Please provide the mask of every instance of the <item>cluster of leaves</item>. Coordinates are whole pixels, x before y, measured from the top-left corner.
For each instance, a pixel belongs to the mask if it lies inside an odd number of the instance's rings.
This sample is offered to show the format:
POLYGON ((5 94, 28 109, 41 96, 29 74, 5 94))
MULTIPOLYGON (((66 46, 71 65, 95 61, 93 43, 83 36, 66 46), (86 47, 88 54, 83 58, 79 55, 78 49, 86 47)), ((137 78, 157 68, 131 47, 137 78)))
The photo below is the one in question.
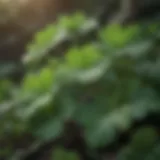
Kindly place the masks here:
MULTIPOLYGON (((12 158, 22 159, 19 152, 19 148, 15 150, 14 146, 11 143, 23 135, 30 134, 35 138, 30 148, 34 148, 37 143, 43 143, 58 138, 63 131, 64 125, 67 120, 73 120, 78 124, 83 125, 84 138, 90 149, 96 149, 107 146, 116 142, 120 134, 130 130, 135 122, 144 120, 148 115, 160 113, 160 100, 159 96, 160 90, 159 85, 160 81, 159 76, 160 59, 159 52, 159 42, 160 38, 159 25, 149 25, 143 24, 125 27, 114 25, 107 26, 101 29, 97 33, 97 37, 85 44, 78 45, 78 43, 72 44, 63 57, 56 58, 48 55, 49 50, 55 46, 62 39, 66 36, 73 38, 80 33, 81 34, 94 27, 98 27, 95 22, 87 20, 82 14, 77 14, 72 17, 63 17, 56 25, 50 25, 35 36, 35 41, 30 44, 27 51, 26 59, 24 59, 25 64, 28 68, 27 72, 19 86, 4 81, 0 81, 1 99, 0 115, 1 119, 0 141, 7 143, 7 147, 2 146, 0 156, 6 155, 12 158), (45 56, 49 57, 45 61, 41 61, 45 56), (9 155, 6 149, 10 146, 9 155), (81 24, 85 24, 84 28, 81 24)), ((114 159, 121 160, 138 159, 157 160, 160 156, 160 144, 158 130, 155 126, 147 124, 138 128, 132 135, 127 145, 120 147, 114 159)), ((60 149, 56 149, 50 159, 58 160, 62 159, 79 160, 78 154, 60 149)), ((23 150, 21 147, 21 152, 25 153, 27 149, 23 150)))

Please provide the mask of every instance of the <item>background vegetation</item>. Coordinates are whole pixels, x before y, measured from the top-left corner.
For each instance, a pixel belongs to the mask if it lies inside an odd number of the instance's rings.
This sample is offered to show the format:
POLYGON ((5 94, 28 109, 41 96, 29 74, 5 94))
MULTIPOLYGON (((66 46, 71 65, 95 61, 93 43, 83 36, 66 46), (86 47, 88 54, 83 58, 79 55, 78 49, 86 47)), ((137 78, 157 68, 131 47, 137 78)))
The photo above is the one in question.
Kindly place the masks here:
POLYGON ((160 57, 159 53, 160 49, 160 26, 158 20, 150 23, 141 22, 123 27, 117 24, 105 25, 101 26, 99 22, 93 18, 87 18, 83 13, 77 13, 71 16, 63 16, 55 24, 50 24, 35 34, 34 39, 27 45, 25 57, 23 59, 23 64, 17 64, 19 69, 23 69, 23 76, 18 75, 19 81, 14 81, 17 73, 17 68, 6 64, 1 67, 0 92, 0 159, 9 160, 29 160, 31 159, 40 160, 130 160, 135 159, 140 160, 158 160, 160 157, 160 139, 159 135, 160 111, 160 57))

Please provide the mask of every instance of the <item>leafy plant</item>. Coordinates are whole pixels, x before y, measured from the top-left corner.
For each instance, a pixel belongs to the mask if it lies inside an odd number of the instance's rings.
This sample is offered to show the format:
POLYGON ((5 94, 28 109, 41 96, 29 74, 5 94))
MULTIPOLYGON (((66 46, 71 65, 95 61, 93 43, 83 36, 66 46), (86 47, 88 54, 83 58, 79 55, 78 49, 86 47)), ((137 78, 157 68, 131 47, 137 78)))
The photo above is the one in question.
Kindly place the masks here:
MULTIPOLYGON (((98 149, 119 143, 118 138, 126 132, 130 139, 116 150, 116 155, 114 159, 120 160, 137 159, 144 159, 148 160, 159 157, 159 135, 157 130, 159 129, 155 122, 151 125, 152 119, 146 120, 148 116, 155 114, 159 117, 160 111, 159 107, 160 105, 159 95, 160 91, 159 84, 159 67, 160 61, 159 54, 159 35, 159 31, 158 27, 147 27, 144 32, 145 23, 135 26, 123 27, 117 25, 105 27, 96 32, 96 38, 87 41, 87 43, 71 43, 68 48, 64 50, 64 56, 57 58, 53 56, 47 56, 51 49, 55 47, 66 36, 72 37, 73 41, 78 33, 82 34, 83 23, 90 21, 81 14, 77 14, 72 17, 62 17, 58 23, 50 25, 45 29, 35 35, 35 41, 30 44, 27 50, 25 65, 27 70, 20 85, 9 85, 5 82, 0 80, 1 92, 1 105, 0 112, 2 121, 1 124, 0 141, 4 139, 14 148, 16 152, 19 148, 13 147, 11 141, 7 141, 6 133, 13 136, 13 139, 18 139, 20 135, 27 133, 33 136, 32 144, 40 142, 45 144, 49 142, 58 140, 62 136, 68 120, 72 121, 83 126, 81 130, 85 134, 81 137, 86 143, 86 153, 97 159, 98 149), (144 122, 144 125, 149 125, 147 129, 142 125, 137 125, 138 131, 132 136, 127 132, 131 131, 137 122, 144 122), (45 58, 48 60, 42 62, 45 58), (11 90, 15 91, 10 93, 11 90)), ((50 159, 60 160, 67 159, 80 160, 79 155, 74 151, 75 147, 71 152, 61 149, 55 149, 53 155, 50 159)), ((71 134, 71 142, 74 141, 74 134, 75 130, 73 127, 69 130, 71 134)), ((22 149, 23 155, 29 150, 22 149)), ((70 139, 70 136, 67 136, 67 143, 70 139)))

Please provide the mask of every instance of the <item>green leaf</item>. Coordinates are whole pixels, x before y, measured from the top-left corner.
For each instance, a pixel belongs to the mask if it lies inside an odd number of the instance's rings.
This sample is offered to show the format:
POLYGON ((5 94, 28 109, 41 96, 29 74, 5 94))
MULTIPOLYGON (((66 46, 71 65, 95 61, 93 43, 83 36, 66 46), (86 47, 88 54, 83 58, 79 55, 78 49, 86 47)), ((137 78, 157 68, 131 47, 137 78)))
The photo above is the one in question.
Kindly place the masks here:
POLYGON ((105 29, 100 32, 100 37, 102 40, 103 41, 107 44, 108 44, 113 47, 120 48, 124 47, 126 45, 131 42, 136 35, 137 35, 138 31, 138 27, 136 26, 131 26, 127 28, 125 27, 124 29, 122 26, 116 25, 110 25, 110 26, 105 28, 105 29))
POLYGON ((63 16, 59 19, 58 24, 59 27, 64 28, 68 30, 74 32, 72 31, 78 30, 81 26, 81 25, 85 23, 86 19, 86 18, 82 13, 78 12, 73 15, 71 16, 63 16))
POLYGON ((85 45, 85 46, 78 48, 80 47, 75 47, 69 50, 65 57, 65 58, 67 65, 71 67, 72 68, 86 68, 98 62, 99 62, 100 59, 102 59, 102 56, 99 50, 96 46, 90 45, 85 45))
POLYGON ((106 115, 101 117, 101 118, 96 124, 92 130, 86 137, 87 141, 91 147, 95 148, 99 147, 103 147, 103 146, 111 143, 115 140, 117 135, 117 131, 122 131, 126 130, 130 127, 132 120, 131 114, 131 110, 130 108, 126 106, 126 107, 119 109, 107 114, 106 115))
POLYGON ((51 87, 54 83, 54 76, 53 69, 49 68, 42 68, 42 70, 41 70, 37 73, 30 73, 24 77, 23 83, 22 86, 23 87, 22 92, 26 93, 29 92, 34 92, 39 93, 47 91, 49 91, 51 87))
POLYGON ((52 140, 56 138, 62 133, 63 129, 63 125, 64 121, 61 118, 57 117, 52 117, 54 118, 50 118, 46 120, 44 121, 46 122, 42 122, 42 124, 37 127, 32 130, 33 135, 34 135, 40 139, 46 141, 52 140))
POLYGON ((34 41, 27 46, 27 52, 24 58, 24 63, 28 64, 29 63, 33 62, 38 61, 44 56, 45 56, 47 52, 50 48, 55 42, 56 36, 57 36, 57 32, 59 33, 56 25, 49 25, 43 30, 38 32, 35 36, 34 41))

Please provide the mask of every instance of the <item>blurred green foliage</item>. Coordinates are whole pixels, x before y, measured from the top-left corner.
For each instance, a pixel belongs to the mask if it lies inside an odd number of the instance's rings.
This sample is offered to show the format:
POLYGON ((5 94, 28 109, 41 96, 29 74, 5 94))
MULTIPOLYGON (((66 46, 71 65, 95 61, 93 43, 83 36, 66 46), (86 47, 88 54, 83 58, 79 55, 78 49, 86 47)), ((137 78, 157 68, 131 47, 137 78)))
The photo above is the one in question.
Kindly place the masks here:
POLYGON ((70 160, 80 160, 79 156, 75 153, 74 152, 70 152, 66 151, 63 149, 56 148, 58 149, 54 150, 52 158, 54 159, 52 160, 65 160, 63 159, 70 160))
MULTIPOLYGON (((144 24, 133 26, 123 27, 116 25, 106 26, 97 33, 97 39, 81 45, 73 44, 66 52, 63 57, 56 58, 53 56, 48 56, 48 51, 52 48, 62 39, 66 36, 76 36, 77 33, 81 33, 84 29, 81 24, 87 24, 88 20, 82 14, 78 14, 71 17, 64 17, 55 25, 50 25, 45 29, 35 35, 35 39, 27 48, 27 52, 24 61, 27 69, 28 69, 20 85, 8 84, 8 80, 0 81, 0 98, 1 102, 0 113, 1 122, 0 137, 0 143, 6 141, 7 146, 2 146, 0 157, 4 157, 9 159, 17 156, 17 148, 12 144, 27 132, 37 139, 30 144, 33 145, 38 142, 42 142, 57 139, 63 130, 65 122, 69 119, 73 120, 84 127, 84 137, 90 149, 95 149, 106 146, 117 141, 117 137, 122 133, 130 130, 135 122, 144 120, 149 115, 156 113, 160 116, 160 86, 159 88, 160 80, 160 55, 159 57, 160 34, 159 25, 155 25, 147 26, 144 24), (40 60, 47 56, 48 58, 43 64, 40 60)), ((160 159, 159 134, 153 126, 141 126, 133 135, 127 146, 120 148, 115 158, 118 160, 141 159, 149 160, 160 159)), ((71 160, 79 160, 78 154, 57 148, 51 157, 56 160, 66 159, 71 160)), ((89 22, 87 28, 92 25, 89 22)), ((23 152, 27 151, 24 148, 23 152)))

